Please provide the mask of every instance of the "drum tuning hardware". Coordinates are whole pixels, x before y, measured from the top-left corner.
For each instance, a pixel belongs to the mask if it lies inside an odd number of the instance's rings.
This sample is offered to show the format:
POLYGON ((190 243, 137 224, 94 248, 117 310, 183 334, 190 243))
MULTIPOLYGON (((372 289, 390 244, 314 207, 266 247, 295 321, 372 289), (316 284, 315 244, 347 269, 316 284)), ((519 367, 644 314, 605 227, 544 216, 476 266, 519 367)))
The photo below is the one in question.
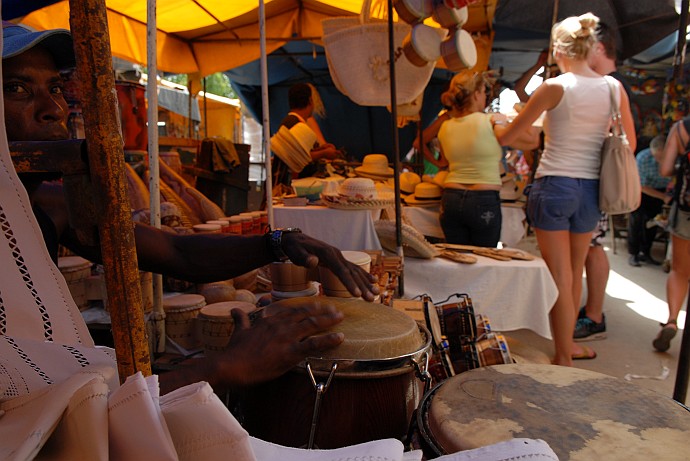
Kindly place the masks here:
POLYGON ((310 362, 306 360, 306 368, 316 393, 310 433, 307 449, 313 449, 316 431, 318 423, 320 408, 323 396, 328 389, 334 376, 338 366, 337 361, 333 363, 328 377, 325 383, 321 382, 317 383, 314 375, 312 369, 310 362))
POLYGON ((431 387, 432 377, 429 370, 430 355, 428 351, 424 353, 424 370, 420 369, 420 365, 416 361, 412 361, 413 366, 415 369, 416 376, 423 382, 424 386, 423 394, 427 394, 425 393, 430 390, 431 387))

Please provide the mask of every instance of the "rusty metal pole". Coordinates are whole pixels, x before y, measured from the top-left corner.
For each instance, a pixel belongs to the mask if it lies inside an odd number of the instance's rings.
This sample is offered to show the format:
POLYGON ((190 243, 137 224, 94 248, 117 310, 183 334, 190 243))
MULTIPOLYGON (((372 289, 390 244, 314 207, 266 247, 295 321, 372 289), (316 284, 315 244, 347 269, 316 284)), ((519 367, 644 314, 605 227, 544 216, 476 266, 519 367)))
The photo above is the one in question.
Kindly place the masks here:
POLYGON ((151 375, 151 365, 146 335, 132 221, 124 172, 124 157, 122 136, 119 131, 120 123, 107 22, 105 0, 70 0, 70 26, 73 36, 77 65, 77 76, 80 83, 91 180, 94 187, 97 208, 100 212, 97 218, 105 276, 120 381, 140 370, 145 375, 151 375))

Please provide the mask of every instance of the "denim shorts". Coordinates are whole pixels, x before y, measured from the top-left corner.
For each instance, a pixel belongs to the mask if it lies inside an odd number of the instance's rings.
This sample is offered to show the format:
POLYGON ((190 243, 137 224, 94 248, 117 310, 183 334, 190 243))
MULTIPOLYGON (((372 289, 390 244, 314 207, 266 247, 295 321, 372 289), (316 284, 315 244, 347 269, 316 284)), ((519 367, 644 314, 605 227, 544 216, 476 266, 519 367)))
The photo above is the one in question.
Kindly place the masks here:
POLYGON ((549 231, 560 231, 564 230, 574 233, 583 233, 592 232, 601 216, 598 204, 599 179, 583 179, 555 176, 546 176, 534 180, 528 197, 527 213, 531 226, 537 229, 549 231))

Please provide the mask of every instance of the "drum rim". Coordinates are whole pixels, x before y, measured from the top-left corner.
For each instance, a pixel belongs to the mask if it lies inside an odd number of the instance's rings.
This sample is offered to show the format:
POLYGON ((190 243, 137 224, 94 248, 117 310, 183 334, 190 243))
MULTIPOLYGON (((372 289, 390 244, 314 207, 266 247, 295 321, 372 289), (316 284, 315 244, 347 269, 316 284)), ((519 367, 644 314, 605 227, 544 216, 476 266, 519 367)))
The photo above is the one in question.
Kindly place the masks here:
POLYGON ((424 338, 424 342, 422 346, 413 352, 394 357, 371 359, 367 359, 308 357, 297 366, 300 368, 306 368, 308 362, 313 370, 319 372, 327 372, 331 370, 333 364, 337 364, 337 372, 382 371, 410 366, 412 361, 419 364, 423 356, 428 353, 431 347, 431 334, 425 325, 417 324, 417 326, 424 338))
POLYGON ((441 448, 433 438, 428 422, 428 411, 434 395, 446 381, 446 379, 436 385, 424 394, 419 404, 416 416, 418 429, 424 441, 437 457, 449 454, 441 448))

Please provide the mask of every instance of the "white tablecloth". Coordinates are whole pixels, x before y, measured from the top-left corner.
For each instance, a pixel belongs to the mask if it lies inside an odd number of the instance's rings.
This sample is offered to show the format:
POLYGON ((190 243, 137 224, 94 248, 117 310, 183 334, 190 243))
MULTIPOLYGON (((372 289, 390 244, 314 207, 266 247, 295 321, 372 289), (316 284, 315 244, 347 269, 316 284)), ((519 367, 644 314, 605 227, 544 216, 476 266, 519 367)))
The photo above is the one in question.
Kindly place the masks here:
POLYGON ((275 225, 279 227, 298 227, 306 234, 330 244, 341 250, 378 250, 382 248, 374 226, 374 216, 378 217, 380 210, 346 210, 334 209, 322 206, 287 207, 280 205, 273 206, 275 225))
POLYGON ((543 259, 539 258, 532 261, 503 261, 477 256, 478 260, 477 264, 462 264, 441 258, 423 259, 405 258, 404 273, 405 298, 411 298, 423 294, 429 295, 434 303, 439 303, 454 293, 467 293, 473 300, 475 313, 487 314, 495 331, 506 331, 527 328, 544 337, 551 338, 548 314, 558 296, 558 291, 551 275, 543 259))
MULTIPOLYGON (((429 207, 425 207, 403 206, 403 216, 408 219, 412 226, 426 236, 443 239, 444 235, 439 220, 439 206, 429 207)), ((504 205, 501 207, 502 215, 502 226, 500 239, 504 246, 513 247, 525 236, 525 228, 524 224, 525 216, 524 209, 520 206, 504 205)))

